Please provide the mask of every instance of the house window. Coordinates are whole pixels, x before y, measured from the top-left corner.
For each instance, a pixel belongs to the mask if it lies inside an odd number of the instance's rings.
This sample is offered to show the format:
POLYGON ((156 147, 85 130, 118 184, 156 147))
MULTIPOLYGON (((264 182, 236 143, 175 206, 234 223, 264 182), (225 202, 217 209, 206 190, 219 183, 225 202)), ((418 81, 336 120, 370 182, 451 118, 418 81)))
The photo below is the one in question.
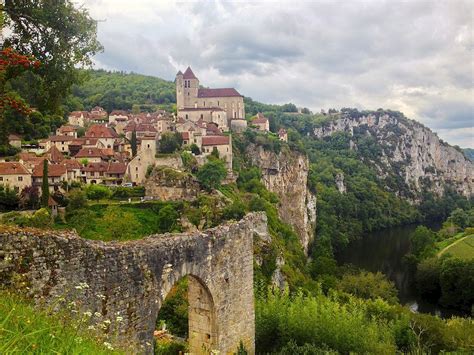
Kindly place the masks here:
POLYGON ((220 106, 220 104, 218 100, 217 102, 217 106, 220 106))
POLYGON ((206 105, 205 100, 203 103, 204 108, 206 105))
POLYGON ((200 115, 201 119, 203 119, 203 114, 200 115))
POLYGON ((136 178, 138 179, 138 174, 136 174, 136 178))
POLYGON ((3 177, 0 177, 0 181, 3 181, 3 177))
POLYGON ((138 167, 136 167, 136 171, 138 171, 138 167))
POLYGON ((18 179, 18 181, 23 181, 23 177, 21 176, 19 176, 18 179))
POLYGON ((188 114, 185 115, 186 119, 188 119, 188 114))
POLYGON ((197 141, 198 140, 194 139, 194 143, 197 143, 197 141))

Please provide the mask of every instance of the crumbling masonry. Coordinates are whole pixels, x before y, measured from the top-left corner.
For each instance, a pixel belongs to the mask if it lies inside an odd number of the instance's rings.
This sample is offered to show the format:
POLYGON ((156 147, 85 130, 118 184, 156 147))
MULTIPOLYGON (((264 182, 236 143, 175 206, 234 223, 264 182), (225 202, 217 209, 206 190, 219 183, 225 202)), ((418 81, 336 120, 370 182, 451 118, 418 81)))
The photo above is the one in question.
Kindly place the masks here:
POLYGON ((253 233, 266 233, 266 217, 263 213, 249 214, 239 222, 224 225, 200 233, 153 235, 137 241, 121 242, 105 242, 86 240, 70 232, 64 232, 29 230, 0 226, 0 281, 2 285, 24 288, 37 301, 44 300, 51 303, 61 297, 67 301, 75 301, 83 311, 99 312, 103 320, 110 320, 109 333, 119 335, 114 337, 116 343, 138 343, 137 352, 151 353, 156 320, 162 303, 172 286, 181 278, 189 275, 189 318, 190 352, 195 354, 206 353, 214 349, 222 354, 235 353, 241 341, 252 355, 254 350, 253 247, 253 233))

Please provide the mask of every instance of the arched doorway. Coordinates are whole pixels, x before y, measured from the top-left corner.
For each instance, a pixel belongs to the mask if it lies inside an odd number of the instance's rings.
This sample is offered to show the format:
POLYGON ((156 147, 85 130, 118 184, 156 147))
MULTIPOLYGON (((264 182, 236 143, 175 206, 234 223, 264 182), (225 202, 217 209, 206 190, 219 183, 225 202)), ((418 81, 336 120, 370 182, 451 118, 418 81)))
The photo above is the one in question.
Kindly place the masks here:
MULTIPOLYGON (((165 341, 173 340, 176 344, 187 342, 187 351, 191 354, 209 354, 212 350, 217 349, 217 330, 214 304, 211 293, 201 280, 195 276, 191 275, 187 275, 179 280, 172 286, 165 299, 159 311, 156 324, 157 324, 157 337, 163 337, 165 341)), ((157 349, 161 349, 160 340, 157 340, 157 349)))

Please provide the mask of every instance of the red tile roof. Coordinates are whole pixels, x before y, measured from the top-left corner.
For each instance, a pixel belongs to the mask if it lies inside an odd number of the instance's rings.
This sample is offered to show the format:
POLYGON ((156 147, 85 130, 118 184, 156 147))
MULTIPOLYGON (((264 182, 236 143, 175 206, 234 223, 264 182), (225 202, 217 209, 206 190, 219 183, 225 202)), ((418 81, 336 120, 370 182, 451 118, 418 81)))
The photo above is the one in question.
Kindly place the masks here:
POLYGON ((27 175, 31 174, 28 171, 21 163, 17 162, 0 162, 0 175, 27 175))
POLYGON ((69 113, 69 117, 79 117, 83 116, 84 118, 88 118, 89 116, 89 112, 85 111, 74 111, 69 113))
POLYGON ((109 116, 128 116, 128 112, 123 110, 113 110, 110 114, 109 116))
MULTIPOLYGON (((59 164, 48 164, 48 177, 59 177, 65 174, 66 174, 67 170, 65 165, 59 164)), ((33 170, 32 176, 35 177, 42 177, 43 175, 43 164, 37 164, 33 170)))
POLYGON ((240 95, 238 91, 233 88, 221 88, 215 89, 205 88, 201 88, 199 89, 198 90, 198 98, 203 98, 224 97, 240 97, 243 95, 240 95))
POLYGON ((63 154, 58 150, 54 144, 46 153, 46 155, 49 159, 48 160, 53 163, 58 163, 65 159, 63 154))
POLYGON ((64 125, 59 128, 59 132, 63 133, 64 132, 74 132, 78 130, 78 127, 70 125, 64 125))
POLYGON ((75 156, 75 158, 87 158, 98 157, 106 159, 107 155, 104 153, 102 149, 94 147, 89 147, 91 148, 82 148, 75 156))
POLYGON ((259 123, 264 124, 268 122, 268 119, 261 113, 257 113, 257 117, 251 121, 253 122, 251 123, 259 123))
POLYGON ((123 163, 117 162, 111 162, 107 163, 105 162, 102 162, 98 163, 90 163, 86 166, 81 169, 82 172, 107 172, 113 174, 125 174, 127 166, 123 163))
POLYGON ((189 140, 189 132, 182 132, 181 135, 184 141, 185 140, 189 140))
POLYGON ((65 166, 67 170, 80 169, 81 169, 82 165, 79 161, 72 159, 67 159, 61 162, 64 166, 65 166))
POLYGON ((90 137, 95 138, 114 138, 118 137, 118 134, 112 129, 104 125, 98 124, 93 124, 87 131, 85 135, 85 137, 90 138, 90 137))
POLYGON ((140 124, 136 127, 136 131, 139 132, 157 132, 154 126, 150 124, 142 124, 144 123, 140 124))
POLYGON ((224 145, 229 145, 229 141, 230 141, 228 136, 205 136, 203 137, 202 138, 202 145, 205 146, 224 145))
POLYGON ((191 68, 188 65, 188 67, 184 73, 183 75, 183 79, 197 79, 197 78, 194 74, 191 68))

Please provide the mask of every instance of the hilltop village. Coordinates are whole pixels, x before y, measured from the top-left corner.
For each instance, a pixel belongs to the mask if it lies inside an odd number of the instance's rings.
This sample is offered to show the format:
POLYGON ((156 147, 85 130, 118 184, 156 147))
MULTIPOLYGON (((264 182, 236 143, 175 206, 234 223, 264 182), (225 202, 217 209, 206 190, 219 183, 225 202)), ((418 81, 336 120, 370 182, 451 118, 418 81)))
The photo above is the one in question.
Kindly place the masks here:
MULTIPOLYGON (((0 184, 14 189, 18 192, 31 186, 42 186, 44 161, 48 161, 48 182, 50 191, 64 191, 68 185, 75 183, 131 186, 143 185, 150 169, 156 166, 169 166, 177 168, 170 156, 177 151, 187 151, 195 157, 199 166, 203 165, 212 153, 225 161, 229 178, 232 179, 232 133, 244 132, 247 128, 265 132, 269 132, 269 120, 260 113, 248 121, 245 117, 245 107, 242 95, 233 88, 204 89, 189 66, 183 74, 180 70, 176 76, 176 86, 177 108, 176 112, 163 111, 134 113, 117 110, 106 112, 102 107, 95 107, 88 111, 78 111, 70 112, 67 118, 68 122, 60 127, 46 139, 41 139, 36 146, 22 145, 22 137, 15 135, 9 135, 9 144, 22 150, 13 160, 0 162, 0 184)), ((281 140, 287 140, 286 130, 281 129, 279 135, 281 140)))

